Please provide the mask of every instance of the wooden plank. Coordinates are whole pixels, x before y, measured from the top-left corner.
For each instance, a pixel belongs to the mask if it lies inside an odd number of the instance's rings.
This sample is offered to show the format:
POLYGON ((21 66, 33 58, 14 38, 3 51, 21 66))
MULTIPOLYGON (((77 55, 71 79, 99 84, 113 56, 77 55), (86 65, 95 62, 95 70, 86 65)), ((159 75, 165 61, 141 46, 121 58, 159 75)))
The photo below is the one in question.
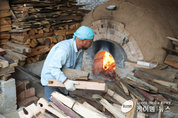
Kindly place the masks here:
POLYGON ((126 100, 127 102, 127 100, 118 94, 113 91, 109 89, 108 88, 107 94, 108 94, 115 99, 121 104, 123 104, 126 100))
POLYGON ((80 118, 80 116, 78 115, 70 109, 61 103, 59 100, 55 99, 55 97, 51 96, 50 99, 53 103, 67 115, 71 117, 72 118, 80 118))
POLYGON ((10 9, 8 1, 4 0, 6 1, 0 1, 0 10, 9 10, 10 9))
POLYGON ((166 37, 169 39, 173 41, 174 41, 178 42, 178 39, 171 37, 166 37))
POLYGON ((177 72, 167 70, 163 70, 151 69, 144 69, 140 68, 139 70, 140 70, 149 74, 162 78, 162 80, 170 81, 173 82, 177 73, 177 72))
POLYGON ((31 52, 26 54, 27 57, 31 57, 37 55, 48 52, 49 50, 50 52, 50 48, 46 45, 42 46, 35 47, 34 50, 33 48, 31 52))
POLYGON ((5 49, 5 50, 7 53, 8 54, 16 57, 19 58, 20 61, 25 61, 27 57, 26 55, 25 57, 25 55, 14 52, 13 52, 9 49, 5 49))
POLYGON ((1 10, 0 13, 0 18, 2 18, 6 17, 11 16, 11 14, 9 10, 1 10))
POLYGON ((11 25, 11 21, 10 17, 6 17, 4 18, 0 18, 0 26, 7 25, 11 25))
POLYGON ((85 71, 73 69, 67 68, 62 68, 62 72, 66 75, 65 76, 71 80, 88 80, 89 73, 85 71))
POLYGON ((83 104, 84 105, 87 107, 88 107, 93 110, 97 112, 100 112, 98 113, 105 115, 103 113, 96 109, 96 108, 85 101, 83 104))
POLYGON ((7 75, 5 74, 10 74, 15 72, 15 68, 13 67, 9 68, 5 68, 0 70, 0 76, 7 75))
POLYGON ((154 79, 153 82, 155 82, 168 87, 173 89, 178 90, 177 83, 173 82, 164 81, 162 80, 158 80, 154 79))
POLYGON ((9 66, 9 62, 5 60, 0 59, 0 64, 1 68, 5 68, 9 66))
POLYGON ((178 68, 178 56, 174 55, 171 55, 169 53, 164 62, 165 63, 176 68, 178 68))
POLYGON ((133 103, 133 108, 126 114, 126 118, 137 118, 137 99, 132 99, 133 103))
POLYGON ((86 118, 95 118, 93 117, 98 118, 107 118, 106 116, 95 111, 89 108, 84 106, 84 105, 79 103, 79 102, 76 101, 71 98, 67 97, 62 94, 57 92, 53 92, 51 95, 56 99, 60 101, 67 106, 73 110, 77 113, 86 118), (91 115, 88 115, 89 114, 91 115))
POLYGON ((0 26, 0 32, 2 32, 12 30, 11 25, 2 25, 4 26, 0 26))
MULTIPOLYGON (((85 81, 75 81, 79 83, 78 85, 74 85, 76 89, 90 90, 101 91, 106 92, 107 90, 107 85, 103 82, 104 83, 99 82, 95 82, 85 81)), ((52 87, 56 87, 65 88, 65 85, 55 79, 48 79, 48 83, 47 86, 52 87)))

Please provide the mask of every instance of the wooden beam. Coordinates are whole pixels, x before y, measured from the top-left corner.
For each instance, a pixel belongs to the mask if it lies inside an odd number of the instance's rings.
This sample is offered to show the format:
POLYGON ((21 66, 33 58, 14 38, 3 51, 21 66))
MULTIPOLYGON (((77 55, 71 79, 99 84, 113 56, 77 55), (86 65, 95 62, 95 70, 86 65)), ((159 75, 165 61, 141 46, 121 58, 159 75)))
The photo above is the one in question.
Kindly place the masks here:
MULTIPOLYGON (((107 85, 105 83, 97 82, 83 81, 75 81, 79 83, 78 85, 74 85, 76 89, 91 90, 101 91, 106 92, 107 90, 107 85)), ((56 87, 65 88, 65 85, 55 79, 48 79, 48 83, 47 86, 52 87, 56 87)))
POLYGON ((62 72, 66 75, 65 76, 71 80, 88 80, 89 73, 85 71, 73 69, 67 68, 62 68, 62 72))

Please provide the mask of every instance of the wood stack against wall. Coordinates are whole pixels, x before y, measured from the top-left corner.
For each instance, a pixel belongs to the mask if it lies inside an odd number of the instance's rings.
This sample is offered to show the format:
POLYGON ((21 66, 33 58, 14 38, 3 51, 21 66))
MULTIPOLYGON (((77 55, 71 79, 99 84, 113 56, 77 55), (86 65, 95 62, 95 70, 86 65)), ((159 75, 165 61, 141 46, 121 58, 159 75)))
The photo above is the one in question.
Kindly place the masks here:
POLYGON ((23 66, 26 62, 29 64, 39 61, 44 59, 51 48, 57 43, 63 40, 67 39, 72 38, 73 34, 80 26, 80 22, 81 22, 84 15, 90 11, 86 10, 80 9, 78 8, 83 6, 85 5, 74 5, 77 3, 73 1, 75 0, 69 0, 41 1, 28 1, 19 0, 15 1, 12 1, 12 3, 10 3, 10 7, 12 10, 13 15, 12 16, 12 29, 13 30, 9 31, 11 37, 9 41, 3 45, 4 50, 5 49, 9 49, 13 51, 17 52, 24 56, 28 59, 23 60, 19 60, 19 64, 23 66), (20 45, 24 47, 24 50, 19 52, 19 49, 15 49, 20 46, 20 45), (26 47, 28 51, 25 51, 26 49, 25 50, 26 47), (9 47, 9 42, 11 43, 10 45, 9 47))
POLYGON ((0 44, 1 44, 8 41, 10 38, 10 34, 7 32, 12 29, 11 26, 11 17, 10 19, 11 14, 9 4, 7 1, 0 1, 0 44))

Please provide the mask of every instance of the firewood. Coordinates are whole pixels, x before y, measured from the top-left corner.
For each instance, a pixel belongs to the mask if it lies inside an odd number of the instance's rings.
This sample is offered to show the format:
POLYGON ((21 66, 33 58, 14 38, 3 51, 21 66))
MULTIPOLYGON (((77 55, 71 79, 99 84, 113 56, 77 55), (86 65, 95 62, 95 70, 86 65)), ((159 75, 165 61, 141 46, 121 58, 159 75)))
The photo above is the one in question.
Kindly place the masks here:
POLYGON ((5 60, 0 59, 0 66, 1 68, 5 68, 9 66, 9 62, 5 60))
POLYGON ((17 101, 23 100, 23 99, 35 96, 35 88, 30 88, 28 89, 27 89, 23 91, 17 95, 17 101))
POLYGON ((14 52, 10 51, 12 50, 6 49, 5 48, 6 53, 18 58, 19 58, 20 61, 25 61, 27 57, 25 55, 14 52))
POLYGON ((176 55, 171 55, 169 53, 164 62, 165 63, 176 68, 178 68, 178 60, 177 62, 178 58, 176 55))
POLYGON ((49 38, 38 38, 37 41, 41 44, 43 45, 46 44, 50 45, 51 41, 49 38))
POLYGON ((150 94, 141 89, 137 88, 135 89, 143 95, 143 96, 147 98, 151 101, 155 100, 154 99, 150 94))
POLYGON ((10 39, 10 34, 7 32, 4 32, 0 33, 0 39, 10 39))
POLYGON ((41 29, 37 32, 40 34, 43 34, 43 32, 44 34, 43 29, 41 29))
POLYGON ((88 80, 89 73, 85 71, 73 69, 67 68, 62 68, 62 72, 63 72, 65 76, 71 80, 88 80))
POLYGON ((9 42, 9 39, 1 39, 0 42, 0 44, 3 44, 9 42))
POLYGON ((6 51, 4 49, 0 48, 0 55, 2 55, 6 54, 6 51))
POLYGON ((15 68, 13 67, 6 67, 8 68, 0 69, 0 76, 1 76, 13 73, 15 72, 15 68))
POLYGON ((27 58, 27 62, 28 64, 32 64, 33 63, 30 58, 27 58))
POLYGON ((64 40, 64 37, 60 35, 61 36, 57 35, 59 36, 55 36, 55 37, 58 43, 59 42, 61 41, 64 40))
MULTIPOLYGON (((17 44, 25 44, 23 42, 13 39, 12 39, 8 42, 11 42, 17 44)), ((6 43, 7 43, 7 42, 6 41, 6 43)))
POLYGON ((78 102, 74 100, 71 98, 65 96, 57 92, 53 92, 52 95, 54 98, 60 101, 67 106, 72 109, 76 112, 82 116, 86 118, 96 117, 97 116, 99 118, 106 118, 106 116, 99 113, 87 107, 86 107, 78 102), (91 115, 88 115, 89 114, 91 115))
POLYGON ((49 47, 50 49, 56 44, 53 43, 51 43, 49 47))
POLYGON ((1 10, 0 13, 0 18, 7 17, 7 16, 11 16, 11 14, 9 10, 1 10))
POLYGON ((2 25, 4 26, 0 26, 0 32, 8 31, 12 29, 11 26, 12 25, 2 25))
POLYGON ((46 37, 50 39, 50 43, 57 43, 58 42, 56 38, 54 37, 56 36, 51 36, 53 37, 46 37))
POLYGON ((25 105, 25 107, 31 104, 32 103, 36 103, 38 100, 39 99, 35 96, 31 97, 30 97, 17 102, 18 107, 24 107, 25 105))
POLYGON ((19 62, 19 58, 13 56, 9 54, 5 54, 4 57, 5 58, 15 63, 18 63, 19 62))
POLYGON ((132 99, 133 103, 133 107, 128 113, 127 111, 126 118, 137 118, 137 99, 132 99))
POLYGON ((0 26, 7 25, 11 25, 11 21, 10 17, 6 17, 4 18, 0 18, 0 26))
MULTIPOLYGON (((49 33, 50 32, 50 28, 43 28, 43 30, 45 33, 49 33)), ((51 30, 51 32, 52 32, 52 31, 51 30)))
POLYGON ((24 61, 19 61, 18 65, 19 63, 19 66, 24 66, 26 62, 24 61))
POLYGON ((53 32, 49 33, 39 34, 32 36, 30 36, 31 39, 35 38, 35 39, 39 38, 43 38, 48 37, 54 34, 53 33, 53 32))
POLYGON ((177 73, 177 72, 167 70, 163 70, 151 69, 140 69, 142 68, 138 69, 149 74, 162 78, 162 80, 171 81, 173 82, 177 73))
POLYGON ((30 47, 34 48, 35 47, 39 44, 38 43, 36 39, 32 39, 30 45, 30 47))
POLYGON ((32 40, 31 42, 32 39, 28 38, 24 43, 26 45, 27 45, 31 44, 32 40))
POLYGON ((155 82, 168 87, 173 89, 178 90, 177 85, 177 83, 165 81, 164 80, 160 80, 154 79, 153 82, 155 82))
POLYGON ((37 61, 40 61, 44 59, 44 55, 43 54, 39 54, 34 57, 37 61))
POLYGON ((121 82, 119 83, 121 84, 126 95, 129 95, 129 91, 125 85, 121 82))
POLYGON ((2 76, 1 79, 2 80, 6 81, 10 78, 11 74, 6 74, 2 76))
POLYGON ((77 29, 76 26, 76 24, 71 24, 69 27, 69 29, 77 29))
POLYGON ((49 51, 51 49, 46 45, 42 45, 44 46, 38 46, 33 49, 32 50, 31 52, 26 54, 27 57, 31 57, 36 55, 45 53, 49 51))
POLYGON ((174 41, 178 42, 178 39, 171 37, 166 37, 169 39, 173 41, 174 41))
POLYGON ((32 57, 31 57, 30 60, 34 63, 38 61, 34 58, 32 57))
POLYGON ((9 10, 10 9, 9 4, 7 1, 0 1, 0 10, 9 10))
POLYGON ((35 31, 36 30, 32 29, 27 33, 31 36, 34 36, 35 35, 35 31))

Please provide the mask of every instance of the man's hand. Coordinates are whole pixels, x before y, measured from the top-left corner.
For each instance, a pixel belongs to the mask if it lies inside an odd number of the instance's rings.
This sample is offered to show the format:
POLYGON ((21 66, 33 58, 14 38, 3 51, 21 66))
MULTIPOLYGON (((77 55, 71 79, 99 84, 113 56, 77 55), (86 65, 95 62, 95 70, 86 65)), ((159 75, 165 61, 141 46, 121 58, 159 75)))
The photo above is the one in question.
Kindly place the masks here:
POLYGON ((75 89, 74 84, 78 84, 80 83, 67 79, 64 84, 67 90, 72 91, 76 90, 76 87, 75 89))

